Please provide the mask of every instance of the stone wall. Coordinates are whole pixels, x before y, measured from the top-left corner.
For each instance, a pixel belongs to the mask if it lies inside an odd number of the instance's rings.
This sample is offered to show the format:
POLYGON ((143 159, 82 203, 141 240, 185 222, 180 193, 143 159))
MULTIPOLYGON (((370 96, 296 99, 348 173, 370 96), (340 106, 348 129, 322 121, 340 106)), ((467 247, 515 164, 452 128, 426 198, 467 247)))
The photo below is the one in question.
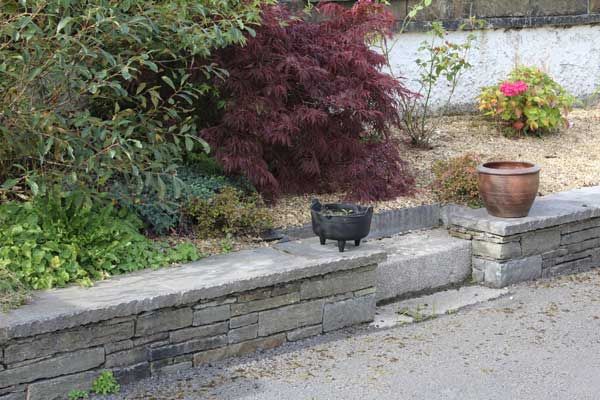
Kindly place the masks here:
MULTIPOLYGON (((464 19, 474 16, 486 20, 490 28, 519 28, 536 26, 553 25, 567 26, 571 25, 596 23, 600 23, 600 0, 433 0, 432 5, 416 16, 415 23, 411 25, 410 30, 426 30, 428 21, 443 20, 448 29, 456 29, 464 19)), ((391 0, 391 7, 398 21, 404 19, 410 10, 419 1, 415 0, 391 0)))
POLYGON ((581 272, 600 266, 600 187, 591 187, 544 197, 536 201, 528 218, 506 219, 491 217, 483 210, 472 210, 457 208, 449 210, 448 222, 451 235, 472 241, 472 263, 474 280, 496 287, 501 287, 522 281, 551 277, 562 274, 581 272))
MULTIPOLYGON (((29 336, 22 330, 12 330, 14 336, 0 342, 0 400, 47 400, 64 398, 71 389, 89 389, 92 382, 102 370, 112 370, 120 383, 124 384, 157 374, 194 366, 224 358, 276 347, 282 344, 372 320, 374 316, 375 304, 376 259, 367 258, 362 261, 348 260, 349 268, 340 264, 334 268, 323 266, 319 274, 314 267, 311 273, 288 272, 289 279, 282 277, 266 279, 277 283, 248 290, 229 293, 212 298, 203 296, 192 302, 185 302, 186 294, 177 294, 179 301, 175 307, 165 307, 64 329, 51 330, 48 320, 30 324, 30 333, 41 333, 29 336)), ((187 279, 202 279, 203 272, 196 269, 187 279)), ((85 289, 75 288, 81 291, 81 302, 85 303, 85 289)), ((56 326, 66 326, 68 322, 56 320, 56 326)), ((260 259, 256 268, 261 269, 260 259)), ((236 255, 232 263, 239 260, 236 255)))

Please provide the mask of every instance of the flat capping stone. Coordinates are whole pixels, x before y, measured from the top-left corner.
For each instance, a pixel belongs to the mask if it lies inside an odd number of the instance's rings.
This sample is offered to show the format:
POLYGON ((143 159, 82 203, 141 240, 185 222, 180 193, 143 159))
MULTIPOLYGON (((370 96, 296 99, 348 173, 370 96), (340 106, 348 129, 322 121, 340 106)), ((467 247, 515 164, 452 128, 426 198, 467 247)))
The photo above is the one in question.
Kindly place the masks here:
POLYGON ((343 254, 336 249, 312 258, 294 255, 272 248, 261 248, 214 256, 181 266, 134 273, 99 282, 90 289, 76 286, 35 293, 32 302, 8 313, 0 315, 0 344, 12 339, 32 336, 126 316, 130 316, 159 309, 193 304, 203 299, 213 299, 231 294, 351 269, 379 263, 386 259, 385 251, 365 243, 359 247, 350 246, 343 254))
POLYGON ((450 206, 445 209, 445 221, 448 226, 453 225, 471 230, 485 232, 501 236, 509 236, 589 219, 600 216, 600 186, 594 186, 554 194, 537 198, 528 216, 523 218, 500 218, 489 215, 485 209, 472 209, 465 207, 450 206))

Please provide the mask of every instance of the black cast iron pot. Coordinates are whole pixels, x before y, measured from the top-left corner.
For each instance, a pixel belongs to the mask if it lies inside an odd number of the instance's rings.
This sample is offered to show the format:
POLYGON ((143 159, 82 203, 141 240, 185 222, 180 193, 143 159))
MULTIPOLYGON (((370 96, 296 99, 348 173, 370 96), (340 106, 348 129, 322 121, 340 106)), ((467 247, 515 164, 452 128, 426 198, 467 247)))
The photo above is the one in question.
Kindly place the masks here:
POLYGON ((321 246, 325 244, 327 239, 336 240, 338 243, 339 252, 343 252, 345 247, 346 241, 353 240, 356 246, 360 245, 361 240, 369 234, 373 212, 373 208, 356 205, 335 203, 322 205, 317 199, 313 199, 311 206, 311 214, 313 231, 320 239, 321 246))

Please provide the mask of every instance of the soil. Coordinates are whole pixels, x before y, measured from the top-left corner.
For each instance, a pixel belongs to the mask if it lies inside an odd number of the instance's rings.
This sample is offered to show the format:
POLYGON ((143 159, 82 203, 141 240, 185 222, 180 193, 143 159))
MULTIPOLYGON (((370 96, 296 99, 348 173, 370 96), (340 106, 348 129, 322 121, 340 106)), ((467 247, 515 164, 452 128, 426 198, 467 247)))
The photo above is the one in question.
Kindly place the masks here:
MULTIPOLYGON (((476 115, 462 115, 442 118, 433 141, 434 148, 427 150, 415 148, 405 143, 401 151, 416 177, 416 191, 413 195, 367 205, 374 206, 376 212, 389 209, 408 207, 435 203, 436 199, 429 189, 432 179, 431 166, 436 160, 449 158, 469 153, 479 155, 484 161, 503 160, 518 160, 534 162, 541 165, 540 182, 540 195, 600 184, 600 108, 574 110, 569 119, 571 124, 570 128, 542 137, 507 138, 492 122, 476 115)), ((344 201, 344 192, 326 195, 308 194, 300 196, 284 196, 271 208, 275 226, 280 227, 298 226, 310 222, 309 204, 312 198, 318 198, 323 203, 344 201)))

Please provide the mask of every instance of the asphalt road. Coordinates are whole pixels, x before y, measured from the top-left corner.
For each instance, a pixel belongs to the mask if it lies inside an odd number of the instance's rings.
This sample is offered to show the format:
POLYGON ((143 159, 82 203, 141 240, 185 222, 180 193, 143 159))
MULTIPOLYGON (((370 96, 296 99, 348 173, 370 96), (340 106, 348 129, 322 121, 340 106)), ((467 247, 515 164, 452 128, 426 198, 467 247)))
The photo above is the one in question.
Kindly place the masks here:
POLYGON ((323 399, 327 400, 472 399, 544 399, 600 399, 600 271, 515 286, 510 289, 510 295, 428 321, 381 330, 365 327, 322 336, 242 359, 235 359, 159 378, 152 378, 124 388, 120 396, 110 399, 202 399, 251 400, 323 399))

